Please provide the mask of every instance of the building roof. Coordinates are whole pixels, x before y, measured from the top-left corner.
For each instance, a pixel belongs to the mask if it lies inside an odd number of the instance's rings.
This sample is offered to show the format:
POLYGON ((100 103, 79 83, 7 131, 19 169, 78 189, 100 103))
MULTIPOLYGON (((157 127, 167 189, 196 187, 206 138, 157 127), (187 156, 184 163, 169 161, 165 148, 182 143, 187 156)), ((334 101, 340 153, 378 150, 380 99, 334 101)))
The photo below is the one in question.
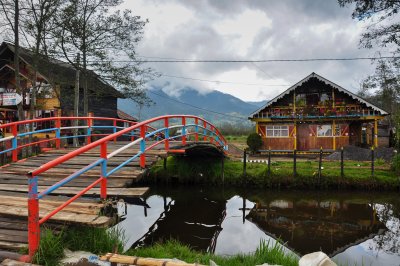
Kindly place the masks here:
POLYGON ((249 119, 253 118, 253 116, 261 111, 267 107, 268 107, 293 91, 298 87, 299 87, 304 83, 308 81, 312 78, 316 78, 322 82, 331 86, 339 91, 344 93, 357 100, 376 111, 380 112, 381 115, 388 115, 388 112, 385 111, 351 92, 336 84, 317 74, 313 72, 311 74, 306 77, 290 87, 286 90, 268 102, 260 108, 258 109, 249 116, 249 119))
POLYGON ((138 121, 138 119, 126 113, 119 109, 118 108, 117 113, 118 118, 131 121, 136 122, 138 121))
MULTIPOLYGON (((69 86, 74 87, 75 85, 76 70, 74 66, 70 64, 54 58, 49 58, 42 56, 40 56, 38 64, 38 72, 50 83, 54 83, 63 86, 69 86)), ((105 81, 97 74, 93 71, 89 70, 87 73, 87 78, 86 80, 89 90, 96 95, 103 96, 112 96, 120 98, 125 98, 123 94, 105 81)), ((20 59, 29 65, 33 65, 33 52, 20 46, 20 59)), ((13 44, 8 42, 3 42, 0 46, 0 55, 4 53, 8 49, 13 53, 15 52, 15 48, 13 44)), ((80 78, 80 85, 81 89, 84 85, 84 79, 80 78)))

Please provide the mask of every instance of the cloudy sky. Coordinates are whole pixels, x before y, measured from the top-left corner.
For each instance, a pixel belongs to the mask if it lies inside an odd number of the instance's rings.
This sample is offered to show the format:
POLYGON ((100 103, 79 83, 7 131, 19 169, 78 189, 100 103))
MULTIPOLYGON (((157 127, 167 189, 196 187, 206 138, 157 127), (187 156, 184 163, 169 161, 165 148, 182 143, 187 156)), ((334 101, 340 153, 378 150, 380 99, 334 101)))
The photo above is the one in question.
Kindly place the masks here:
MULTIPOLYGON (((161 58, 227 60, 294 59, 317 58, 340 58, 376 56, 376 51, 357 48, 360 35, 367 25, 351 18, 352 7, 340 8, 336 0, 167 0, 127 0, 124 5, 136 14, 148 19, 144 37, 137 51, 140 56, 161 58)), ((179 94, 179 90, 186 86, 193 87, 204 92, 214 89, 230 94, 247 101, 258 101, 271 98, 311 73, 315 72, 352 91, 358 90, 360 80, 374 71, 370 61, 283 62, 253 63, 149 63, 149 65, 164 76, 152 81, 149 85, 163 86, 166 92, 179 94), (213 82, 192 80, 197 79, 222 82, 213 82)))

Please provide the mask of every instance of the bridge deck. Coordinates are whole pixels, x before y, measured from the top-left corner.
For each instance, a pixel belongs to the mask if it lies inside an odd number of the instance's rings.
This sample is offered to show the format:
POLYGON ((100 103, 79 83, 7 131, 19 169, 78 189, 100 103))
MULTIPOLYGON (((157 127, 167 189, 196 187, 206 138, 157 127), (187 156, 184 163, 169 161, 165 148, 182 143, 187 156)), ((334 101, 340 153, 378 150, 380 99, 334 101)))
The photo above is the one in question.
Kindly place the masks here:
MULTIPOLYGON (((43 164, 73 150, 74 149, 51 150, 37 156, 18 161, 0 168, 0 249, 11 250, 17 250, 27 245, 27 203, 28 179, 26 174, 30 171, 39 167, 43 164)), ((60 224, 78 224, 92 226, 106 226, 111 222, 111 218, 97 215, 104 206, 99 200, 100 189, 98 185, 86 194, 93 198, 84 198, 70 204, 64 210, 52 217, 46 225, 53 228, 60 224)), ((107 184, 107 192, 108 196, 137 197, 144 195, 149 188, 128 188, 134 181, 140 178, 143 173, 139 166, 138 161, 133 161, 117 172, 109 177, 107 184)), ((39 215, 42 217, 73 195, 85 188, 100 176, 100 167, 96 167, 58 189, 53 192, 51 196, 47 196, 40 201, 40 210, 39 215)), ((93 149, 41 174, 38 179, 40 192, 78 170, 99 159, 99 149, 93 149)), ((122 152, 109 160, 107 166, 110 170, 123 162, 138 151, 132 148, 122 152)), ((151 150, 146 153, 146 165, 149 166, 161 157, 166 156, 166 152, 161 150, 151 150)), ((108 144, 108 153, 122 147, 126 142, 117 142, 108 144)))

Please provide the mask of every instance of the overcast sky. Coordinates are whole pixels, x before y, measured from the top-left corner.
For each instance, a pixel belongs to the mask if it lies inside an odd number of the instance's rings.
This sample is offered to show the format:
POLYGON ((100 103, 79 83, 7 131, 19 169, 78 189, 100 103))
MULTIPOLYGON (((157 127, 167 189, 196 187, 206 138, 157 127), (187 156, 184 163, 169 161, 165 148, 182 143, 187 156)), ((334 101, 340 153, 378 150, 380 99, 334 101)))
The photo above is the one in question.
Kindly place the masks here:
MULTIPOLYGON (((144 37, 137 50, 140 56, 185 59, 234 59, 243 60, 276 59, 335 58, 375 56, 377 52, 358 48, 359 38, 366 25, 351 18, 352 7, 340 8, 336 0, 248 0, 127 0, 123 6, 133 10, 134 14, 147 18, 149 22, 145 28, 144 37)), ((348 61, 342 62, 324 61, 322 62, 313 62, 234 63, 148 63, 157 71, 166 75, 208 80, 214 80, 233 83, 204 82, 163 76, 153 81, 149 85, 163 86, 166 92, 177 93, 185 86, 192 87, 204 92, 213 89, 228 93, 247 101, 258 101, 272 98, 310 73, 315 72, 336 83, 354 92, 358 90, 360 80, 374 71, 370 61, 348 61)))

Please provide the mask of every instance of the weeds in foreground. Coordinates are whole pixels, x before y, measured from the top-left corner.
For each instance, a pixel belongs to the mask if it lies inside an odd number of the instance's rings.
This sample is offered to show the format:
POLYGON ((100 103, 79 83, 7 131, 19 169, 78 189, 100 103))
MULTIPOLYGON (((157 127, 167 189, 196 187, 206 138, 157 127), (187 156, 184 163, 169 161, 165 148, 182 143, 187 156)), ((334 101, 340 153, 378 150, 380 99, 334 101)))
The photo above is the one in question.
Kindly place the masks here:
POLYGON ((69 249, 74 251, 79 250, 89 251, 95 254, 101 254, 109 252, 117 252, 121 253, 123 250, 123 240, 124 238, 122 230, 107 230, 107 228, 75 227, 69 227, 67 231, 55 232, 46 228, 42 231, 39 248, 34 258, 34 263, 42 265, 47 265, 51 266, 58 265, 60 259, 64 258, 64 249, 69 249))
POLYGON ((175 240, 169 240, 164 243, 157 243, 150 247, 146 247, 128 251, 127 255, 158 258, 178 258, 189 263, 194 263, 209 264, 210 259, 220 266, 228 265, 231 266, 252 266, 262 264, 264 263, 275 264, 286 266, 298 265, 298 258, 290 254, 285 254, 283 247, 277 242, 273 245, 268 241, 261 241, 259 246, 254 253, 244 254, 240 254, 232 256, 223 256, 200 252, 192 250, 190 247, 182 244, 175 240))
POLYGON ((35 255, 34 259, 34 263, 42 265, 58 265, 59 260, 63 258, 64 254, 64 243, 63 241, 64 231, 59 232, 54 234, 51 229, 45 228, 42 233, 40 243, 38 250, 35 255))

